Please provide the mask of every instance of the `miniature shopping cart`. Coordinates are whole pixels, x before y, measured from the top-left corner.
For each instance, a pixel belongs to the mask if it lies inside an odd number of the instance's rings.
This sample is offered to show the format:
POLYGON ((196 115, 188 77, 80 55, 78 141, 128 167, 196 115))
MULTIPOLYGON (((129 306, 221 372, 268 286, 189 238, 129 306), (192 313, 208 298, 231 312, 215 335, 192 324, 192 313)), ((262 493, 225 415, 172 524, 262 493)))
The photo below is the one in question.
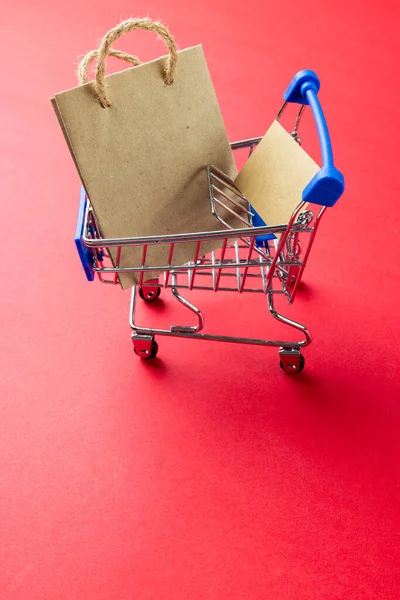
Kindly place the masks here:
MULTIPOLYGON (((207 167, 211 210, 221 229, 210 232, 116 239, 104 239, 86 194, 82 188, 76 236, 75 240, 83 267, 89 280, 93 280, 95 275, 104 283, 117 284, 119 274, 128 272, 139 274, 139 283, 132 291, 130 314, 134 352, 143 359, 153 359, 158 351, 157 336, 165 336, 229 342, 278 347, 281 368, 288 373, 299 373, 304 367, 303 348, 311 343, 311 335, 305 326, 279 313, 274 306, 277 295, 284 296, 289 304, 293 303, 322 217, 328 207, 333 206, 345 190, 343 176, 334 166, 330 139, 325 119, 317 95, 320 85, 318 77, 311 71, 301 71, 294 78, 284 95, 284 103, 277 116, 278 121, 288 103, 300 104, 292 136, 299 144, 298 126, 306 105, 310 106, 316 122, 322 153, 322 167, 306 187, 287 224, 267 225, 252 208, 236 186, 224 173, 212 166, 207 167), (288 326, 292 336, 287 340, 258 339, 207 334, 202 332, 205 322, 202 311, 182 295, 183 290, 254 292, 265 294, 269 311, 273 318, 288 326), (137 323, 136 309, 138 297, 147 302, 156 301, 163 288, 172 292, 172 296, 196 317, 196 325, 173 325, 167 329, 143 327, 137 323), (177 245, 192 242, 194 248, 193 259, 185 264, 172 264, 177 245), (165 264, 149 266, 147 259, 149 247, 156 244, 164 246, 168 259, 165 264), (135 264, 121 267, 121 255, 126 247, 139 247, 141 259, 135 264), (202 243, 212 242, 219 250, 203 255, 202 243), (227 211, 236 218, 235 228, 223 218, 227 211)), ((231 144, 233 150, 248 148, 250 154, 262 138, 252 138, 231 144)))

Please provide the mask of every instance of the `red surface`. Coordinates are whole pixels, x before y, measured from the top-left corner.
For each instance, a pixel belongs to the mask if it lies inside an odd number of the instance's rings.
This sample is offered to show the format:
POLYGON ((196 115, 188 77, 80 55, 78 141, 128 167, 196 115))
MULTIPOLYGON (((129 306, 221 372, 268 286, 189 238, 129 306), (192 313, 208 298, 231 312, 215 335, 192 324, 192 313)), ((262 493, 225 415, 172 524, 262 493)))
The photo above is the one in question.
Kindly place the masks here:
MULTIPOLYGON (((161 2, 59 2, 21 0, 1 6, 1 102, 0 115, 2 232, 0 460, 0 600, 131 600, 399 599, 399 501, 399 193, 398 34, 399 4, 388 0, 377 3, 305 0, 301 2, 161 2), (203 42, 231 140, 261 133, 269 126, 290 77, 300 68, 314 68, 323 80, 321 96, 331 130, 337 163, 346 175, 347 193, 324 221, 306 275, 308 286, 290 313, 307 322, 316 340, 306 353, 306 372, 299 378, 286 377, 278 367, 276 350, 161 339, 160 359, 149 366, 133 358, 127 325, 128 293, 85 283, 72 243, 78 197, 78 179, 47 97, 74 84, 74 57, 92 47, 104 31, 132 12, 163 18, 183 47, 203 42)), ((265 299, 205 294, 200 299, 211 324, 226 320, 225 330, 256 331, 265 325, 265 299)), ((148 59, 160 54, 150 34, 137 34, 118 45, 148 59)))

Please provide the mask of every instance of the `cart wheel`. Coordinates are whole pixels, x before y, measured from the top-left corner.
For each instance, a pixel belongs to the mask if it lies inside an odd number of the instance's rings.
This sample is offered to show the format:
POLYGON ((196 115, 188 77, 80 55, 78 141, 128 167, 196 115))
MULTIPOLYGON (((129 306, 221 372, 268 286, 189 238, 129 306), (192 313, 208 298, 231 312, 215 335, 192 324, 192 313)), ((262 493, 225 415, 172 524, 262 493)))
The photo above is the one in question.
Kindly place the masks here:
POLYGON ((292 362, 294 363, 293 364, 289 363, 284 364, 281 359, 280 364, 280 366, 282 370, 289 374, 297 374, 303 371, 305 364, 305 360, 304 356, 300 354, 297 360, 292 362), (295 363, 298 362, 298 364, 295 363))
POLYGON ((142 347, 139 351, 134 345, 134 350, 135 354, 141 358, 143 360, 149 360, 155 358, 158 352, 158 344, 154 339, 151 343, 149 350, 148 348, 142 347))
POLYGON ((161 288, 160 287, 150 286, 142 286, 144 287, 139 287, 139 294, 142 299, 147 302, 152 302, 159 298, 161 292, 161 288))

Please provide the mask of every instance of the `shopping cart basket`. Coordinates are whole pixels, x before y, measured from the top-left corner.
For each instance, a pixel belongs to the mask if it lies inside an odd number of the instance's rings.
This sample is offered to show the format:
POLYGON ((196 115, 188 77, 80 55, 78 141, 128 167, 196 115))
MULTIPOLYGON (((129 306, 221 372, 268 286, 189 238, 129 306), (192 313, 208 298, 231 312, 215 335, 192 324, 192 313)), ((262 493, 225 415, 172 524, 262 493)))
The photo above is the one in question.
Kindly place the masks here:
MULTIPOLYGON (((156 335, 206 340, 233 342, 279 348, 280 366, 288 373, 299 373, 304 367, 303 348, 311 343, 311 334, 305 326, 279 313, 275 307, 276 295, 285 296, 289 304, 293 304, 321 219, 327 208, 333 206, 345 190, 343 176, 334 166, 330 139, 324 115, 317 95, 321 84, 313 71, 300 71, 293 79, 284 96, 284 103, 277 116, 278 121, 288 103, 301 104, 291 136, 299 143, 298 126, 306 105, 310 105, 316 124, 321 147, 322 167, 303 191, 302 197, 287 223, 279 225, 266 225, 229 178, 214 166, 208 166, 210 209, 222 229, 209 232, 134 238, 104 239, 86 194, 82 188, 75 242, 88 280, 93 280, 96 274, 103 283, 117 284, 119 273, 139 273, 139 285, 132 289, 130 319, 134 352, 143 359, 155 358, 158 350, 156 335), (185 290, 256 292, 266 294, 269 311, 273 318, 288 326, 295 339, 283 340, 259 339, 206 334, 202 332, 205 323, 202 311, 181 294, 185 290), (159 296, 163 288, 170 290, 174 298, 196 316, 196 325, 173 325, 168 329, 141 327, 136 320, 137 296, 147 302, 154 302, 159 296), (193 259, 186 264, 173 265, 173 254, 178 244, 192 242, 195 249, 193 259), (168 259, 165 264, 149 266, 146 260, 149 248, 154 244, 164 245, 168 259), (139 247, 141 258, 138 263, 121 267, 121 256, 125 247, 139 247), (203 256, 202 243, 211 242, 220 249, 203 256), (223 217, 227 211, 236 218, 235 228, 227 224, 223 217)), ((231 144, 233 150, 248 148, 250 154, 262 138, 252 138, 231 144)))

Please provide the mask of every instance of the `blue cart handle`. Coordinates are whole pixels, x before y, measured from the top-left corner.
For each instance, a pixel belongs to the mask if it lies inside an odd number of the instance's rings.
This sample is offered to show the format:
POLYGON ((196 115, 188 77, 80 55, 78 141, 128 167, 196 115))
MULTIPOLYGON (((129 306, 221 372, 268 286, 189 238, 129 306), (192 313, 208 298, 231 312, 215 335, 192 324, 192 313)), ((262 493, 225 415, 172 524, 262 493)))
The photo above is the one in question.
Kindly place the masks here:
POLYGON ((344 178, 342 174, 334 165, 332 148, 327 123, 320 103, 317 95, 320 88, 320 82, 318 77, 312 70, 302 70, 295 75, 284 95, 285 101, 291 103, 297 103, 310 106, 316 123, 321 148, 322 160, 322 167, 304 189, 302 196, 304 201, 326 206, 333 206, 344 192, 344 178))
POLYGON ((80 260, 88 281, 94 281, 94 269, 93 271, 94 257, 93 250, 84 244, 83 239, 85 224, 85 216, 87 204, 87 199, 85 189, 81 186, 79 207, 78 214, 75 237, 75 243, 80 259, 80 260))

